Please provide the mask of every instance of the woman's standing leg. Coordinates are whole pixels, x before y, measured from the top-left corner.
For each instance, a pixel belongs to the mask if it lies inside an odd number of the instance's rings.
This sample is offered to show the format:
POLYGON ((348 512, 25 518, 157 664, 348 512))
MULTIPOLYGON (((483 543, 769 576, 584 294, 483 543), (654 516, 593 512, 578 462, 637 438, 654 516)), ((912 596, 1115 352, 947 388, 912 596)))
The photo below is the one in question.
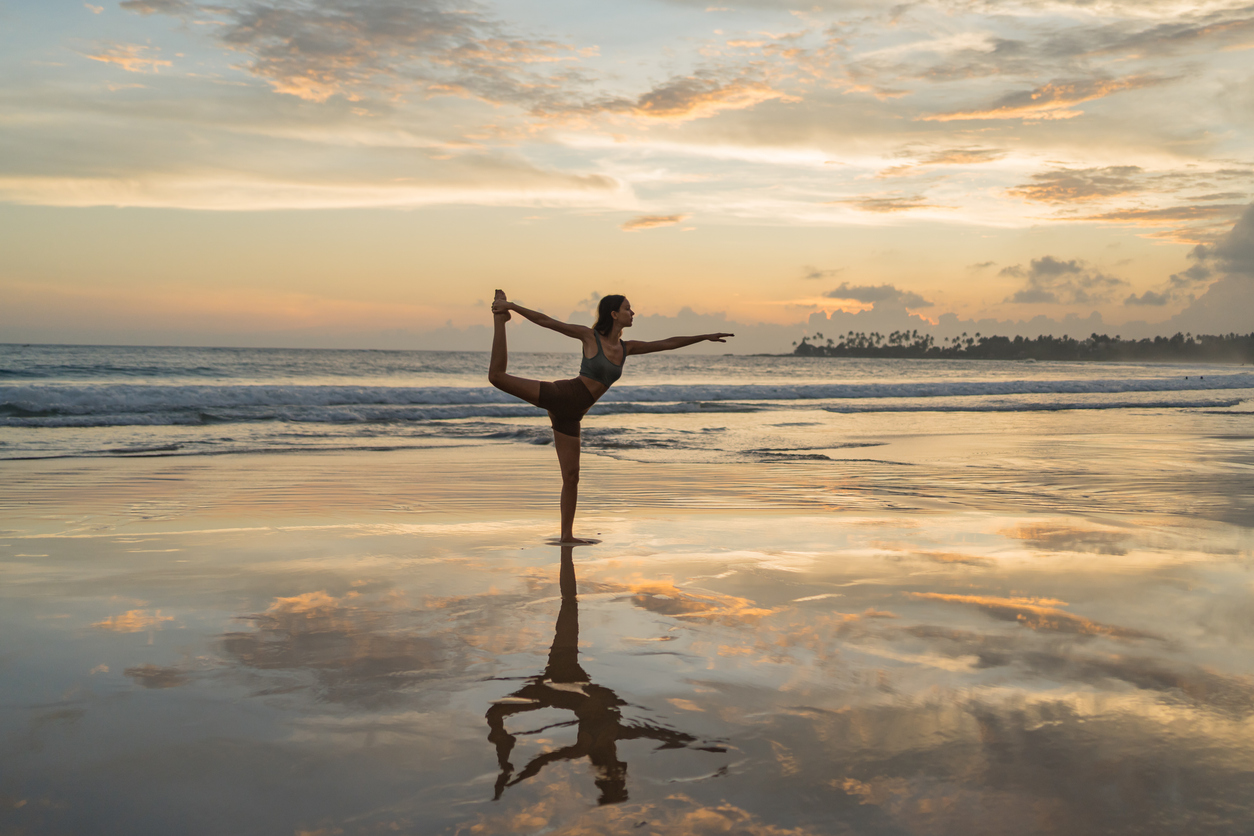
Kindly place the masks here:
POLYGON ((560 500, 561 532, 561 541, 570 543, 589 542, 573 537, 573 522, 577 504, 580 457, 580 438, 554 430, 555 444, 562 476, 562 486, 560 500))

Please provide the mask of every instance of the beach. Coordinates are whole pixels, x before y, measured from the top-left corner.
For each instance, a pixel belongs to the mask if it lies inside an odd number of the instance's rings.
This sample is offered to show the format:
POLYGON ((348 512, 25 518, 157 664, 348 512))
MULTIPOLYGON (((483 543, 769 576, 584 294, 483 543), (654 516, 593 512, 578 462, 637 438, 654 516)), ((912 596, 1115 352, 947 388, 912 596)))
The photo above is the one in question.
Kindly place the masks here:
MULTIPOLYGON (((19 833, 586 833, 917 834, 1249 832, 1253 804, 1251 558, 1254 554, 1254 437, 1248 388, 1109 390, 1110 370, 1027 370, 1019 379, 1055 380, 1052 393, 881 393, 878 410, 855 398, 748 399, 635 400, 587 419, 577 532, 602 543, 566 551, 556 546, 558 469, 535 413, 431 418, 326 428, 295 419, 156 424, 12 413, 0 449, 57 457, 9 456, 0 490, 0 625, 2 629, 0 831, 19 833), (563 597, 563 565, 578 594, 563 597)), ((898 371, 902 386, 949 374, 961 387, 1005 386, 978 369, 898 371)), ((856 372, 810 366, 799 386, 859 385, 856 372)), ((678 373, 645 370, 641 387, 688 386, 678 373)), ((83 391, 61 377, 41 387, 81 403, 83 391)), ((1183 380, 1182 369, 1146 368, 1139 380, 1183 380)), ((706 385, 759 385, 738 370, 706 385)), ((1242 368, 1188 370, 1212 381, 1242 368)))

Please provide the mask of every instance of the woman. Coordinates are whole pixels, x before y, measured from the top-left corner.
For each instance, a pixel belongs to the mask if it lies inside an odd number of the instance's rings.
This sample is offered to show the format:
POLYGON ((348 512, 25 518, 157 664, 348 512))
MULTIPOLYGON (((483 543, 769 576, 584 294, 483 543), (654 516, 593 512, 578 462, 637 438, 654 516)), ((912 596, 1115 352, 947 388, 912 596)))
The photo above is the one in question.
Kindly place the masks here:
POLYGON ((560 322, 544 314, 509 302, 502 290, 497 290, 492 309, 494 320, 494 337, 488 377, 493 386, 549 412, 563 483, 560 502, 562 544, 594 543, 573 536, 573 523, 577 500, 580 448, 580 423, 583 416, 620 376, 627 356, 677 349, 703 341, 723 342, 734 334, 722 333, 694 336, 678 336, 656 341, 623 341, 622 330, 632 325, 634 314, 627 299, 619 294, 600 299, 597 323, 592 327, 560 322), (545 382, 518 377, 507 373, 508 357, 505 324, 511 317, 511 312, 517 312, 530 321, 581 341, 583 349, 579 376, 570 380, 545 382))

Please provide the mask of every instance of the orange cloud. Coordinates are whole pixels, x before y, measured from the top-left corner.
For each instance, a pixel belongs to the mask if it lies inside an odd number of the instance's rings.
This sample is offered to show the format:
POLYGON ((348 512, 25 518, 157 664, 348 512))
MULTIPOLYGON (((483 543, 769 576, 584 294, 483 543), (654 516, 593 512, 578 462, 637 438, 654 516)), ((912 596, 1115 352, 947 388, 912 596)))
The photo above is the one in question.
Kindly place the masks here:
POLYGON ((1234 220, 1246 207, 1242 204, 1220 204, 1204 206, 1180 206, 1157 209, 1123 210, 1083 217, 1082 220, 1112 221, 1142 226, 1154 226, 1178 223, 1182 221, 1196 221, 1214 219, 1234 220))
POLYGON ((151 48, 146 46, 131 44, 115 44, 96 54, 85 54, 86 57, 92 60, 118 65, 128 72, 155 73, 160 66, 172 67, 172 62, 143 55, 151 48))
POLYGON ((1209 243, 1226 234, 1245 208, 1244 204, 1214 204, 1201 206, 1196 205, 1168 207, 1156 209, 1128 209, 1081 217, 1081 220, 1117 223, 1138 227, 1171 227, 1148 234, 1144 237, 1184 244, 1209 243))
POLYGON ((907 175, 936 166, 955 165, 974 165, 996 160, 1005 156, 1005 152, 997 148, 957 148, 937 151, 920 158, 917 162, 898 165, 883 170, 876 176, 883 178, 907 175))
POLYGON ((829 205, 849 204, 862 211, 877 213, 892 213, 927 208, 943 208, 927 202, 925 197, 921 195, 911 196, 889 196, 885 197, 869 196, 831 201, 825 202, 829 205))
POLYGON ((171 616, 162 616, 160 610, 153 611, 151 614, 144 610, 132 610, 123 614, 110 617, 95 623, 91 626, 101 629, 119 633, 136 633, 160 628, 161 623, 175 620, 171 616))
POLYGON ((1143 168, 1130 165, 1085 169, 1064 169, 1031 175, 1032 182, 1007 190, 1007 194, 1033 202, 1056 203, 1066 203, 1098 200, 1141 191, 1146 187, 1143 168))
POLYGON ((710 76, 694 75, 673 78, 632 100, 624 98, 599 101, 579 106, 564 106, 536 109, 535 114, 562 117, 600 113, 619 113, 654 120, 680 122, 709 117, 726 110, 737 110, 750 108, 762 102, 775 99, 788 102, 797 102, 802 100, 775 89, 763 82, 740 78, 725 82, 710 76))
POLYGON ((1067 119, 1081 115, 1083 111, 1073 110, 1076 105, 1108 96, 1116 92, 1148 86, 1157 83, 1157 79, 1141 76, 1117 80, 1062 82, 1052 82, 1030 91, 1010 94, 988 109, 955 112, 919 117, 920 121, 937 121, 1014 119, 1039 120, 1067 119))
POLYGON ((674 225, 680 223, 690 216, 686 214, 673 214, 671 215, 642 215, 625 222, 619 227, 624 231, 631 232, 660 227, 674 225))

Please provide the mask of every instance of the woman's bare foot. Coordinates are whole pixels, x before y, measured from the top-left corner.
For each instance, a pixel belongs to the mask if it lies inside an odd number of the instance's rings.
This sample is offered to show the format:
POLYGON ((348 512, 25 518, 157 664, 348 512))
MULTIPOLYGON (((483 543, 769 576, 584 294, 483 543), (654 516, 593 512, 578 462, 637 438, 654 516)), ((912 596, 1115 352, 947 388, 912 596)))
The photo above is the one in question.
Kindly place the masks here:
POLYGON ((508 301, 503 290, 497 289, 495 292, 495 297, 492 306, 493 315, 502 318, 502 321, 510 321, 511 315, 507 307, 508 301))
POLYGON ((567 546, 590 545, 594 545, 603 542, 599 539, 585 538, 577 538, 572 536, 570 537, 555 539, 546 541, 553 545, 567 546))

